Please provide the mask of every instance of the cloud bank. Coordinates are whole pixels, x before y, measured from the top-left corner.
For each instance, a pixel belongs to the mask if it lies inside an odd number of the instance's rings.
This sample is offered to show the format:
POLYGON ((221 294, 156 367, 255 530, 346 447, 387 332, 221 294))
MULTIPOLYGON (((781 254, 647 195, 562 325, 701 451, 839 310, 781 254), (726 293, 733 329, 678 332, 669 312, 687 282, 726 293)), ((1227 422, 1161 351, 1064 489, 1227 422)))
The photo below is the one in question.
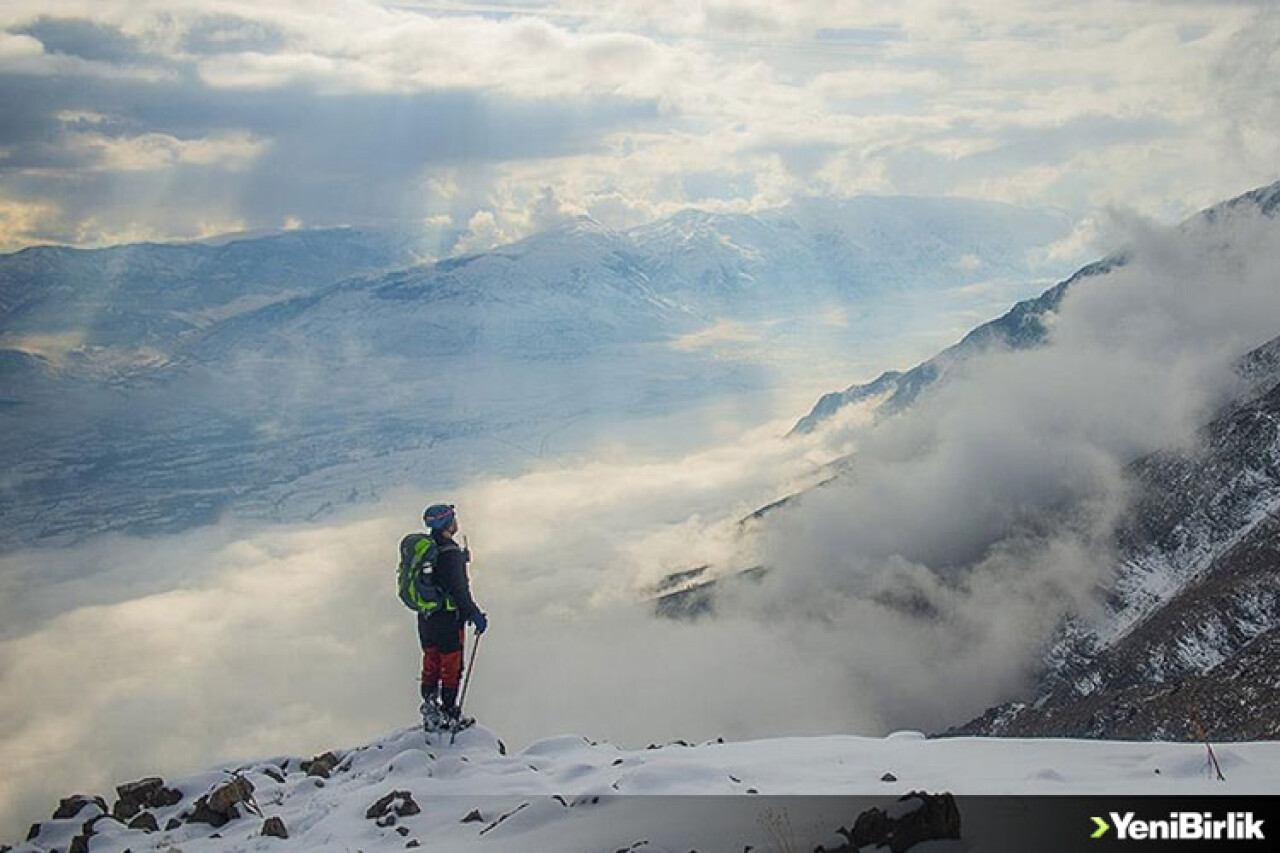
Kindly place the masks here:
POLYGON ((197 237, 223 229, 447 220, 470 233, 460 248, 483 248, 526 235, 539 226, 531 211, 548 193, 567 214, 586 213, 615 228, 636 225, 691 205, 739 211, 776 207, 800 195, 915 194, 1055 205, 1085 219, 1110 202, 1138 205, 1149 214, 1174 217, 1276 177, 1280 14, 1270 3, 1076 3, 1065 9, 1035 0, 840 4, 724 2, 594 4, 572 0, 507 9, 483 3, 325 2, 162 2, 41 4, 19 0, 0 12, 0 244, 8 250, 44 240, 84 244, 197 237))

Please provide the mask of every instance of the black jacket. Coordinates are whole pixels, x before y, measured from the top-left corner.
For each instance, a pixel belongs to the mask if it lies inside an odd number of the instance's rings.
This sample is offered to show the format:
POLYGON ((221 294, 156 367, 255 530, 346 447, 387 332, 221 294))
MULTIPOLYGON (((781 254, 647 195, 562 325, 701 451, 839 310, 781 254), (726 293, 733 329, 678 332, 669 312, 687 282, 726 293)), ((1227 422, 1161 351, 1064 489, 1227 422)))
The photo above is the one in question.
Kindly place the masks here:
POLYGON ((439 550, 433 571, 436 582, 444 591, 456 608, 439 610, 429 615, 418 614, 418 632, 422 647, 435 646, 449 652, 460 640, 460 632, 465 622, 473 620, 480 610, 471 595, 467 570, 467 558, 461 547, 440 532, 434 532, 432 536, 439 550))

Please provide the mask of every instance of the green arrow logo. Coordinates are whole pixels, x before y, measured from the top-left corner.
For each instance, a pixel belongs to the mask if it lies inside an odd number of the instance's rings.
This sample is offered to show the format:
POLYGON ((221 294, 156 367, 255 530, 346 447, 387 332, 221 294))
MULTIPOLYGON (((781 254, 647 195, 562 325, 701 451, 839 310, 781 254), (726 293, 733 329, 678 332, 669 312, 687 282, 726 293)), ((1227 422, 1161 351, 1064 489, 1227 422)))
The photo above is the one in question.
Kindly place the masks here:
POLYGON ((1109 825, 1104 819, 1095 816, 1091 818, 1097 826, 1097 828, 1090 838, 1097 839, 1101 837, 1109 831, 1111 827, 1109 825))

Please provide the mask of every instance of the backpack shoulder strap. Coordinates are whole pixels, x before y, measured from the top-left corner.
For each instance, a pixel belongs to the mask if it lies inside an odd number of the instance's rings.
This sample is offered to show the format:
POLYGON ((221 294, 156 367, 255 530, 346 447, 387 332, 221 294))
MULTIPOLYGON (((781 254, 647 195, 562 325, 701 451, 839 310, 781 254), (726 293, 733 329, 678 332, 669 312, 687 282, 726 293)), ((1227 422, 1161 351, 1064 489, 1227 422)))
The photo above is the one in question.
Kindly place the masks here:
POLYGON ((419 533, 410 533, 402 539, 400 547, 401 561, 403 565, 413 569, 421 567, 426 561, 431 552, 435 541, 429 536, 419 533))

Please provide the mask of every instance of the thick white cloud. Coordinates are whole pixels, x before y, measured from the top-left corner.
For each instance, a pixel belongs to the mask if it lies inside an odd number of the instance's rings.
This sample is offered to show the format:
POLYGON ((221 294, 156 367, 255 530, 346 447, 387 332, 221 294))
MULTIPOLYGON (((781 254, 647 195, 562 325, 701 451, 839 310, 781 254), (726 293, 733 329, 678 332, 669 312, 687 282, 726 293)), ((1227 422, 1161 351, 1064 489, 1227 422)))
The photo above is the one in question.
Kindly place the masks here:
MULTIPOLYGON (((1275 178, 1277 11, 1269 4, 1082 3, 911 0, 902 4, 800 2, 558 3, 499 10, 484 4, 377 3, 370 0, 246 4, 226 2, 65 3, 52 19, 44 5, 15 1, 0 14, 0 98, 41 98, 15 79, 67 74, 114 86, 110 117, 131 137, 233 138, 238 134, 278 147, 285 162, 314 163, 309 173, 291 174, 290 212, 316 224, 446 214, 463 223, 484 210, 494 222, 466 245, 523 235, 533 223, 519 212, 547 186, 570 209, 607 211, 620 223, 698 203, 748 210, 803 194, 901 193, 969 196, 1063 206, 1083 218, 1117 201, 1169 218, 1275 178), (364 146, 324 127, 309 135, 313 151, 330 135, 332 152, 319 160, 279 127, 264 127, 230 105, 238 94, 283 105, 299 104, 370 134, 364 146), (420 191, 441 172, 458 169, 457 155, 432 153, 433 137, 454 135, 459 123, 510 144, 475 146, 463 191, 448 201, 420 191), (350 184, 345 196, 358 200, 360 184, 378 184, 389 158, 371 142, 391 138, 423 155, 389 159, 400 173, 391 190, 346 212, 319 209, 312 186, 335 180, 350 184), (401 98, 410 113, 421 96, 468 96, 406 125, 388 112, 360 112, 361 97, 401 98), (587 112, 570 144, 546 146, 564 104, 602 101, 629 108, 587 112), (734 175, 729 197, 692 192, 683 177, 715 170, 734 175), (199 113, 200 131, 174 132, 165 116, 199 113), (475 124, 471 104, 491 116, 487 124, 475 124), (534 123, 512 121, 513 108, 534 123)), ((0 147, 14 152, 0 176, 0 197, 11 203, 44 203, 62 211, 62 228, 15 233, 10 242, 86 232, 72 220, 92 218, 108 233, 121 189, 90 199, 74 194, 81 166, 66 164, 56 178, 25 166, 33 137, 9 130, 0 147)), ((283 216, 257 192, 238 196, 239 209, 200 216, 271 227, 283 216)), ((188 206, 206 203, 192 187, 188 206)))

